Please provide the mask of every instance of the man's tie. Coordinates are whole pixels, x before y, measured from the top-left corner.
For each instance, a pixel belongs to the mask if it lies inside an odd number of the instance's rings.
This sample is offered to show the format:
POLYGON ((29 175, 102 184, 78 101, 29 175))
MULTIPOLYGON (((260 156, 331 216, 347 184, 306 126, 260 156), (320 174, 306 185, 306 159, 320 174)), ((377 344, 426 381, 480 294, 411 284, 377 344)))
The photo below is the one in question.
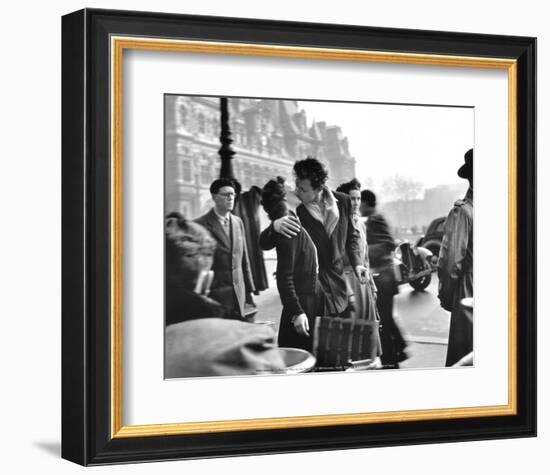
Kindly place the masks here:
POLYGON ((223 227, 225 232, 228 237, 230 236, 230 222, 229 217, 225 217, 223 221, 223 227))

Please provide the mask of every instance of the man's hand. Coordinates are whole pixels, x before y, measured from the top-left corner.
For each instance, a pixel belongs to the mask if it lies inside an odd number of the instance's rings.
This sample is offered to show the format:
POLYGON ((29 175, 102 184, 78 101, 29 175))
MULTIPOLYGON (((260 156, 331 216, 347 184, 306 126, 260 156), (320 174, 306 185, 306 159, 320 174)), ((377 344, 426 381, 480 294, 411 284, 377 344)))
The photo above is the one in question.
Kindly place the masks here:
POLYGON ((303 313, 295 317, 293 323, 297 333, 305 336, 309 336, 309 323, 307 317, 307 316, 303 313))
POLYGON ((355 311, 356 307, 355 306, 356 301, 355 296, 356 295, 352 294, 348 296, 348 303, 351 310, 351 311, 355 311))
POLYGON ((354 272, 356 276, 359 280, 361 284, 365 284, 367 280, 368 269, 362 265, 358 265, 354 267, 354 272))
POLYGON ((288 238, 291 238, 297 235, 300 231, 301 227, 300 222, 296 217, 292 216, 284 216, 273 221, 273 229, 277 232, 288 238))

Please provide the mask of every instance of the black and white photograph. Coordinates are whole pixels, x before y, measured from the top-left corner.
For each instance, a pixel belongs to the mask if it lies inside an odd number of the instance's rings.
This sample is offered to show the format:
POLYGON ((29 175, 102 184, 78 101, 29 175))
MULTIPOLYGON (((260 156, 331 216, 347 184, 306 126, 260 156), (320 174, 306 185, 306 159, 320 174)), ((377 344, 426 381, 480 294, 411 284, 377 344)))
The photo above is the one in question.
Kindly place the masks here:
POLYGON ((165 378, 311 373, 461 367, 474 366, 473 213, 474 107, 441 104, 403 104, 164 94, 165 245, 165 378))
POLYGON ((4 474, 72 475, 89 468, 94 475, 186 474, 217 475, 338 475, 346 471, 388 474, 473 475, 488 468, 499 475, 538 474, 549 464, 550 414, 544 403, 550 393, 550 352, 544 336, 550 335, 547 264, 550 258, 550 143, 543 119, 549 119, 550 31, 544 2, 464 1, 448 6, 434 0, 375 2, 208 0, 189 2, 132 0, 35 2, 7 2, 3 10, 2 139, 2 317, 2 464, 4 474))

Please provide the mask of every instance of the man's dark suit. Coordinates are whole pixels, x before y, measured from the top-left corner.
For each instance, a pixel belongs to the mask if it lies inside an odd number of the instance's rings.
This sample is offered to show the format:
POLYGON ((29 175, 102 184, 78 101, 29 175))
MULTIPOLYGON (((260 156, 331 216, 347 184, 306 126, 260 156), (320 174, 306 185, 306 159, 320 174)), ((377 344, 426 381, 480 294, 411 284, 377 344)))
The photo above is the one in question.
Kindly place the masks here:
POLYGON ((243 222, 238 216, 230 214, 230 237, 226 234, 214 210, 212 208, 208 213, 195 220, 211 232, 217 243, 212 269, 214 273, 214 278, 211 288, 210 297, 223 305, 235 316, 243 318, 245 314, 244 310, 246 293, 254 291, 253 280, 251 274, 246 245, 246 239, 243 222))

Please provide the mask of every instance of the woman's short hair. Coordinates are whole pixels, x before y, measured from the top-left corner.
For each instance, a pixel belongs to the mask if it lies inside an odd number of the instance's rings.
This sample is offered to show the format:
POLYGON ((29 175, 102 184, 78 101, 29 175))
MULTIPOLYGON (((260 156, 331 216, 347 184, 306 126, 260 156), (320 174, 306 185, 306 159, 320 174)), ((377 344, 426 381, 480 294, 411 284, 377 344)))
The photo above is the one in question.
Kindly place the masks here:
POLYGON ((271 220, 280 217, 281 204, 285 199, 286 196, 285 179, 279 176, 275 179, 269 180, 264 186, 261 192, 261 204, 271 220))
POLYGON ((335 190, 342 193, 349 194, 351 190, 356 190, 360 191, 361 189, 361 185, 359 181, 355 178, 354 178, 348 182, 342 184, 335 190))
POLYGON ((309 179, 312 188, 317 189, 323 185, 324 185, 328 177, 328 172, 322 163, 314 157, 308 157, 305 159, 295 162, 293 169, 295 175, 299 180, 309 179))

